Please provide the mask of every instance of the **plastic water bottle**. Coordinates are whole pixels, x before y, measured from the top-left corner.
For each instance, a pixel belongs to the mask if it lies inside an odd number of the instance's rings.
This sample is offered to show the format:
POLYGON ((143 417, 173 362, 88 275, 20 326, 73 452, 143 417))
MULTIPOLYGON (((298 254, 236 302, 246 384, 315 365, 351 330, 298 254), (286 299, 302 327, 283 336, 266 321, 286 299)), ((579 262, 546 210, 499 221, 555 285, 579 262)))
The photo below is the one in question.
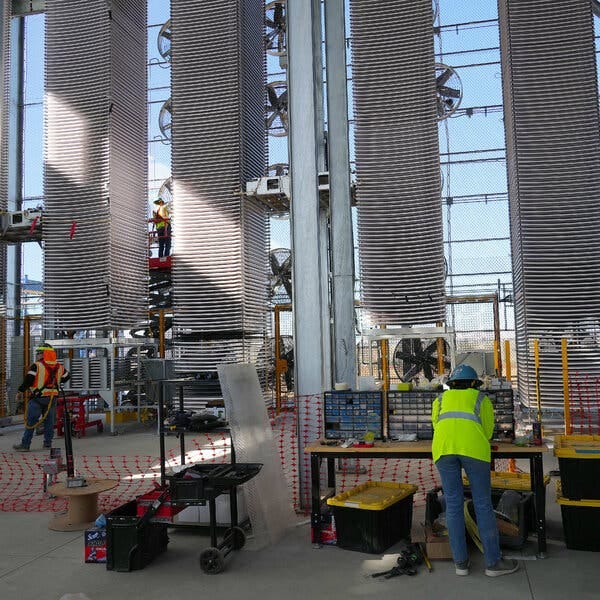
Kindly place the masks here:
POLYGON ((367 442, 373 442, 377 438, 381 437, 381 416, 374 411, 370 411, 367 415, 367 422, 366 431, 364 435, 364 440, 367 442))
POLYGON ((95 521, 95 526, 99 528, 105 528, 107 523, 106 518, 104 514, 100 514, 95 521))

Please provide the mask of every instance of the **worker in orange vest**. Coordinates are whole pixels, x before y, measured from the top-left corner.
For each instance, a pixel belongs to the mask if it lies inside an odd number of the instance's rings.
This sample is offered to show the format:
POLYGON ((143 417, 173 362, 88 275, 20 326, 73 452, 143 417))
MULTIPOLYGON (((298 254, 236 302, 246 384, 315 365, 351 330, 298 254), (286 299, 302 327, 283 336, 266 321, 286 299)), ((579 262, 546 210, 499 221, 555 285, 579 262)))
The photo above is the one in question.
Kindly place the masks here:
POLYGON ((37 426, 43 422, 44 432, 43 448, 51 448, 54 435, 54 426, 56 410, 56 401, 61 383, 69 380, 70 374, 62 364, 58 362, 56 352, 51 345, 45 343, 36 348, 36 361, 30 366, 23 382, 19 387, 16 397, 18 401, 22 401, 24 391, 29 390, 30 394, 25 413, 25 430, 22 437, 21 443, 13 446, 17 452, 29 452, 34 432, 37 426))

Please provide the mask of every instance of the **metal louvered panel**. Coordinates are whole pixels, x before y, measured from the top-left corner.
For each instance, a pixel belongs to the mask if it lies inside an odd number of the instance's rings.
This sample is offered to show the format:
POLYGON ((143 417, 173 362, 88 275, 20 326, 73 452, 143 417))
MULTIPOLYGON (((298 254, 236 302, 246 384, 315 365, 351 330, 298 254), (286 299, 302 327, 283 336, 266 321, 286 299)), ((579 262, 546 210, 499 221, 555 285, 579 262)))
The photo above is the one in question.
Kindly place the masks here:
POLYGON ((428 324, 445 319, 443 234, 440 189, 435 73, 431 1, 427 0, 398 0, 385 4, 385 27, 381 19, 381 5, 367 0, 352 0, 350 6, 354 100, 356 127, 355 141, 356 151, 359 256, 363 303, 372 320, 380 324, 428 324))
POLYGON ((540 378, 542 406, 563 407, 560 337, 569 339, 569 371, 600 376, 600 212, 597 207, 600 194, 600 174, 595 167, 600 161, 600 140, 593 20, 590 0, 560 0, 549 5, 541 0, 524 3, 513 0, 500 0, 499 7, 504 91, 516 322, 519 389, 525 402, 533 406, 536 401, 535 372, 531 340, 540 339, 540 378))
POLYGON ((147 137, 146 130, 146 2, 137 0, 76 0, 66 3, 59 0, 47 0, 46 5, 46 122, 47 144, 44 182, 46 199, 44 222, 45 257, 45 326, 46 330, 127 328, 144 316, 147 291, 146 220, 147 137))
POLYGON ((267 291, 268 221, 263 207, 242 199, 237 193, 245 181, 262 175, 265 167, 264 87, 265 83, 263 50, 264 4, 261 0, 229 2, 226 8, 217 0, 194 3, 173 0, 171 11, 172 37, 172 166, 174 197, 173 224, 174 248, 173 271, 174 322, 176 334, 176 372, 213 373, 218 363, 248 361, 262 341, 266 325, 267 291))

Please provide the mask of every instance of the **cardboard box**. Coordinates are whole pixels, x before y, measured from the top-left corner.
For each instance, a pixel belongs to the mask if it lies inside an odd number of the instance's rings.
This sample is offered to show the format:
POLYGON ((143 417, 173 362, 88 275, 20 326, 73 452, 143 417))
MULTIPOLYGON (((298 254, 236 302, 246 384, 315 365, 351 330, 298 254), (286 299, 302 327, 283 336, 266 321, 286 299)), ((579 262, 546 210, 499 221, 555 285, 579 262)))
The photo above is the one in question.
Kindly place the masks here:
POLYGON ((453 559, 448 536, 433 533, 431 525, 425 524, 424 526, 424 530, 427 554, 430 560, 451 560, 453 559))
POLYGON ((86 563, 106 563, 107 549, 107 532, 105 528, 94 528, 85 530, 84 535, 84 557, 86 563))

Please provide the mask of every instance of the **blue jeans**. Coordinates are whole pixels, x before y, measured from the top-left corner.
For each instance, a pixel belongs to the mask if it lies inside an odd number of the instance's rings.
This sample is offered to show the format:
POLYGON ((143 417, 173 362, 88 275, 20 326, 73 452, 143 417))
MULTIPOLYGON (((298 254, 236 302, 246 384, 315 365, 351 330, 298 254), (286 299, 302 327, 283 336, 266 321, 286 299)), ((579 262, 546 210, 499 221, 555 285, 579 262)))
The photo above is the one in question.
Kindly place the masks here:
POLYGON ((490 463, 461 455, 446 455, 439 458, 435 465, 439 471, 446 503, 446 521, 453 558, 455 563, 462 562, 468 560, 468 554, 466 540, 464 510, 464 493, 462 479, 462 469, 464 469, 468 477, 473 499, 479 534, 484 551, 484 557, 487 568, 493 566, 501 557, 499 542, 499 535, 491 498, 491 488, 490 463))
MULTIPOLYGON (((35 426, 46 411, 47 405, 42 405, 33 399, 29 399, 27 409, 27 427, 22 437, 21 445, 25 447, 29 448, 35 431, 35 426)), ((44 429, 44 446, 50 446, 54 436, 55 408, 55 399, 51 408, 43 423, 44 429)))

